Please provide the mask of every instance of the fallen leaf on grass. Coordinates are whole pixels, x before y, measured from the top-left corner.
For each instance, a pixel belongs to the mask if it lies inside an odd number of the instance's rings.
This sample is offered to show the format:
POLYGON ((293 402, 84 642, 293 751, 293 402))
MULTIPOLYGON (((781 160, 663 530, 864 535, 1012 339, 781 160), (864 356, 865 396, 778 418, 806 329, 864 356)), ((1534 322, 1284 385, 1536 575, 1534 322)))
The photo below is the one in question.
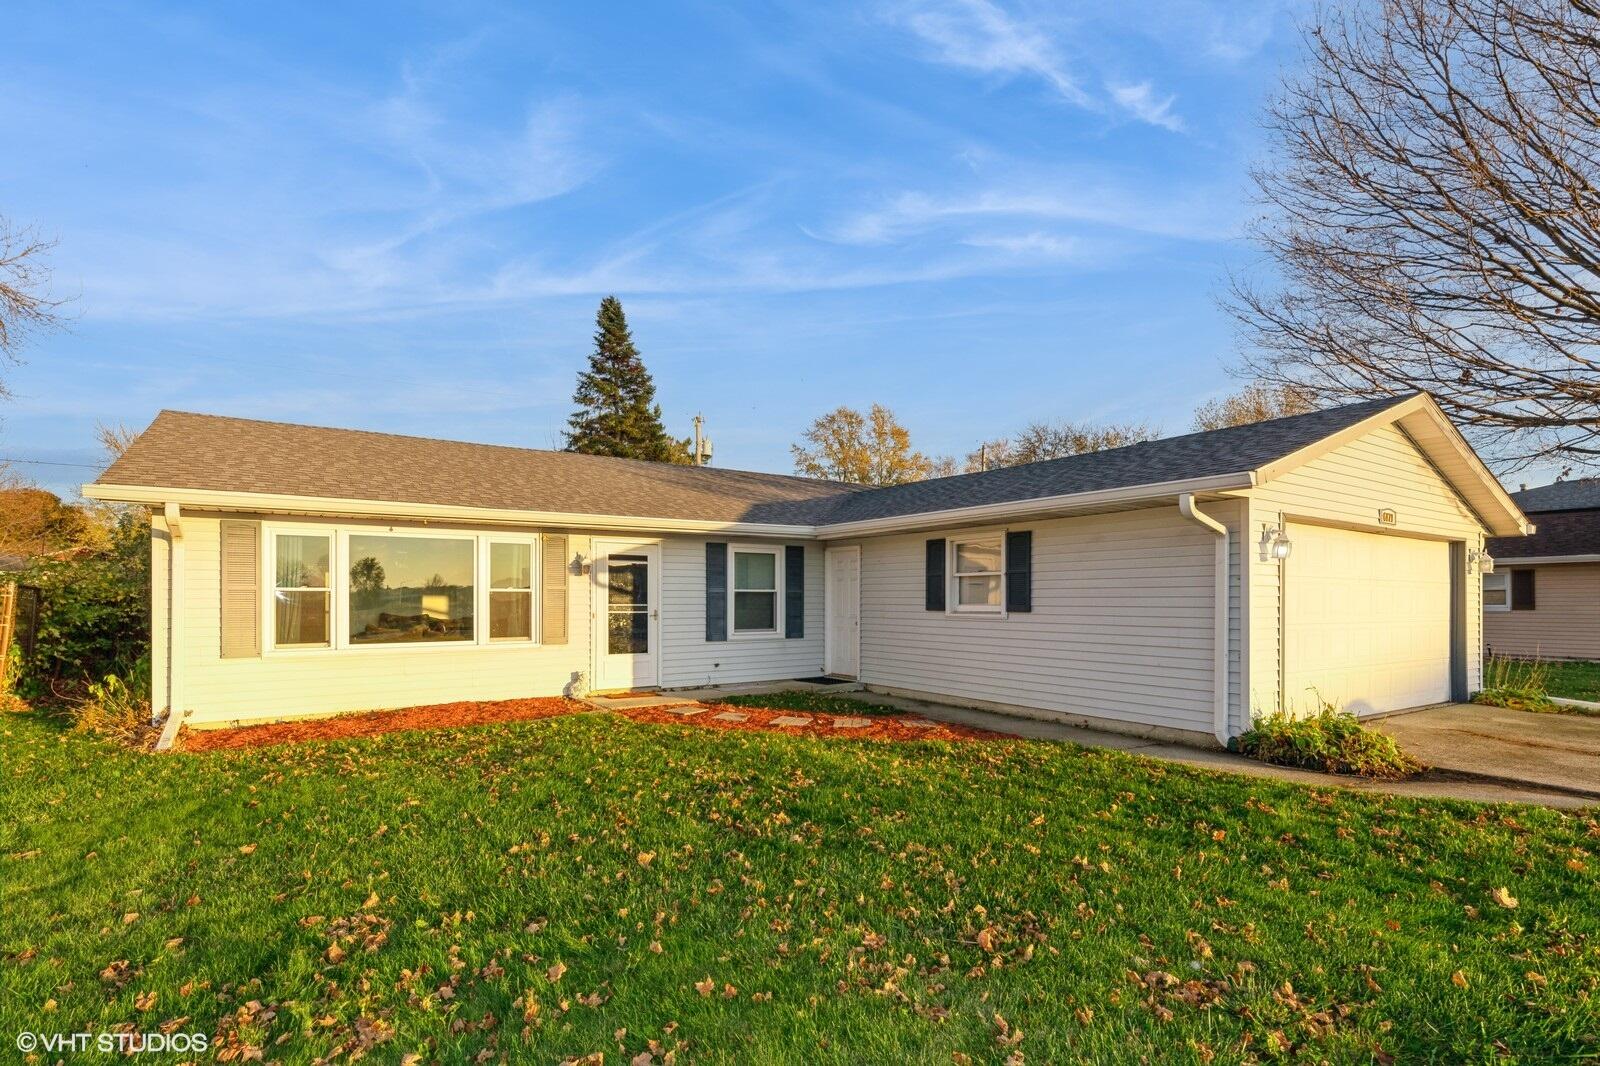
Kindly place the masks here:
POLYGON ((1462 970, 1457 970, 1452 973, 1451 978, 1452 983, 1458 987, 1464 989, 1469 988, 1469 981, 1462 970))
POLYGON ((1490 892, 1491 899, 1498 905, 1507 909, 1515 909, 1519 904, 1518 899, 1510 894, 1506 887, 1497 887, 1490 892))
POLYGON ((250 855, 256 850, 257 846, 254 842, 250 844, 243 845, 238 848, 239 853, 245 855, 250 855))
POLYGON ((702 982, 696 982, 694 986, 697 992, 703 997, 708 997, 715 989, 715 983, 707 976, 702 982))
POLYGON ((558 961, 547 970, 546 974, 548 981, 553 983, 559 981, 567 971, 567 967, 563 963, 558 961))

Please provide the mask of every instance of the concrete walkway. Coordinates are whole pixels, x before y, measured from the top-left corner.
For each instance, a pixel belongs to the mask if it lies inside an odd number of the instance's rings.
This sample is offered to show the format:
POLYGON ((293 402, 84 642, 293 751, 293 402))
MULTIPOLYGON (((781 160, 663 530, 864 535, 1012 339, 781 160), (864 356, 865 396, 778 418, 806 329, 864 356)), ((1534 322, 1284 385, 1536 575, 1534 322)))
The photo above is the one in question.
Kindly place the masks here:
POLYGON ((1600 802, 1600 718, 1574 714, 1537 713, 1469 704, 1449 704, 1372 721, 1372 726, 1392 736, 1408 751, 1440 771, 1522 786, 1562 790, 1600 802))
MULTIPOLYGON (((1066 741, 1089 747, 1108 748, 1203 768, 1321 787, 1333 786, 1358 791, 1421 798, 1444 798, 1486 802, 1524 803, 1574 810, 1597 803, 1597 799, 1548 789, 1536 782, 1523 784, 1500 780, 1477 780, 1432 776, 1401 782, 1372 781, 1269 765, 1227 751, 1203 749, 1054 722, 1022 718, 988 711, 862 691, 848 691, 844 695, 907 710, 932 719, 1014 734, 1032 739, 1066 741)), ((1600 720, 1504 711, 1539 721, 1555 718, 1590 722, 1592 727, 1600 727, 1600 720)), ((1375 724, 1388 729, 1433 711, 1423 711, 1382 720, 1375 724)), ((1590 784, 1600 775, 1600 762, 1590 761, 1590 784)), ((1440 762, 1421 749, 1413 752, 1435 766, 1440 762)))

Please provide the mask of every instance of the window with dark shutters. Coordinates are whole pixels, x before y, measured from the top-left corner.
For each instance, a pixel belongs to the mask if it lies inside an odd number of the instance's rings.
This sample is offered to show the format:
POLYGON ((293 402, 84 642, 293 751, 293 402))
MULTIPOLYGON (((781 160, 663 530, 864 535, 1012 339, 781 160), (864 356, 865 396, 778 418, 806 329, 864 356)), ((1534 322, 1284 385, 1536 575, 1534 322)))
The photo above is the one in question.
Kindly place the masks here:
POLYGON ((946 607, 946 541, 942 538, 927 540, 925 546, 925 609, 929 611, 944 611, 946 607))
POLYGON ((786 638, 802 638, 804 634, 805 603, 804 598, 805 576, 805 548, 799 545, 787 545, 785 549, 785 597, 784 606, 786 638))
POLYGON ((1026 530, 1007 532, 1005 544, 1005 611, 1013 613, 1029 613, 1032 607, 1031 558, 1032 532, 1026 530))
POLYGON ((719 642, 728 640, 728 544, 720 542, 706 542, 705 600, 706 618, 706 641, 719 642))
POLYGON ((1530 569, 1513 570, 1511 574, 1511 610, 1535 610, 1535 571, 1530 569))

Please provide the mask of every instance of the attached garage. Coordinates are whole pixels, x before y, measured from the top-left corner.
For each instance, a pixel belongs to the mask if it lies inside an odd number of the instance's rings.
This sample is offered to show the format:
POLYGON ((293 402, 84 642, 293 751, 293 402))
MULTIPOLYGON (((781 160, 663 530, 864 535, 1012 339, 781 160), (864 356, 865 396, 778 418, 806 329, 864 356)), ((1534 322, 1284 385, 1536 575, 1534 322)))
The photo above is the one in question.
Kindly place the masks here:
POLYGON ((1451 698, 1451 604, 1450 551, 1448 542, 1306 524, 1289 524, 1288 531, 1295 549, 1284 567, 1285 700, 1293 710, 1311 710, 1325 699, 1360 714, 1382 713, 1447 701, 1451 698))

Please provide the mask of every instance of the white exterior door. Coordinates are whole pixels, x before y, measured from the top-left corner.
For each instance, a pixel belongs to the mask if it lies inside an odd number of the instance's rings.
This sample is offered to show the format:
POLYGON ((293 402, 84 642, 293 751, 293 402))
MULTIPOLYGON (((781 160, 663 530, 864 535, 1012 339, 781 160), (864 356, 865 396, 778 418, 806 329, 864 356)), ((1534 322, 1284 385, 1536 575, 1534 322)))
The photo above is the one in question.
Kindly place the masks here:
POLYGON ((826 591, 825 672, 830 675, 859 678, 860 558, 860 549, 856 547, 829 548, 826 553, 826 591))
POLYGON ((598 540, 594 541, 595 618, 595 690, 627 690, 654 687, 659 681, 659 544, 598 540))
POLYGON ((1450 698, 1450 556, 1448 543, 1291 523, 1287 528, 1293 552, 1284 565, 1284 699, 1290 711, 1314 711, 1320 697, 1362 715, 1445 702, 1450 698))

